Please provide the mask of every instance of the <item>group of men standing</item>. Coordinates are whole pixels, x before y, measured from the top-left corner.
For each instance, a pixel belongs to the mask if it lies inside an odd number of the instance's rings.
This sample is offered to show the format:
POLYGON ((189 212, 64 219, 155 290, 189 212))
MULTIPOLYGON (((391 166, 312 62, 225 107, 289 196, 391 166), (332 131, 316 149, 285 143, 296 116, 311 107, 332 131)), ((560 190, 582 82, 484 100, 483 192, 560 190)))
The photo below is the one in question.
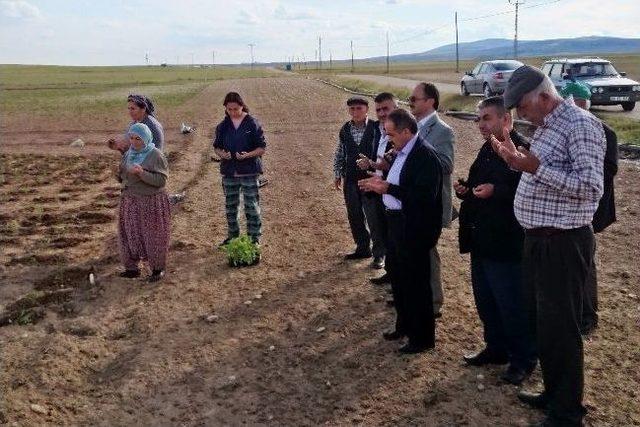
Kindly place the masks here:
POLYGON ((510 78, 504 97, 487 98, 478 104, 478 127, 484 141, 466 179, 452 183, 455 134, 438 116, 439 92, 432 83, 418 83, 408 100, 411 113, 398 108, 397 101, 391 93, 381 93, 374 99, 378 122, 368 119, 368 100, 356 96, 347 101, 351 118, 341 129, 334 162, 335 187, 343 190, 352 235, 357 249, 344 257, 349 260, 373 257, 372 268, 385 268, 385 275, 370 280, 377 284, 390 283, 396 312, 395 328, 382 334, 386 340, 409 339, 398 351, 411 354, 423 352, 435 347, 435 319, 441 315, 442 297, 439 254, 436 248, 442 227, 448 227, 453 218, 452 192, 461 200, 459 235, 460 253, 471 253, 471 280, 476 307, 484 328, 485 349, 463 358, 468 365, 509 364, 500 378, 511 384, 522 384, 540 360, 545 388, 542 393, 519 392, 519 400, 547 412, 542 425, 581 425, 585 412, 583 404, 583 357, 582 336, 597 325, 597 290, 595 279, 593 220, 599 231, 615 220, 611 167, 605 168, 605 151, 612 161, 610 128, 605 136, 602 122, 575 104, 572 97, 563 100, 547 76, 534 67, 522 66, 510 78), (514 130, 510 110, 515 108, 519 116, 537 126, 531 142, 514 130), (606 182, 611 196, 602 196, 606 182), (593 219, 597 209, 603 213, 593 219))

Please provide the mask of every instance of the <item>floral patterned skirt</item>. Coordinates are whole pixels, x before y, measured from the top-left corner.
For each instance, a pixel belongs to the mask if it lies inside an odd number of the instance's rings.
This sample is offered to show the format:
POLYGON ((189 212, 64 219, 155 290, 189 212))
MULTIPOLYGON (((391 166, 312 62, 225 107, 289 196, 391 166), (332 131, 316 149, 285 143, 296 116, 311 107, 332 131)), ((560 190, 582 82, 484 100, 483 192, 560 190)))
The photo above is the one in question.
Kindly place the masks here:
POLYGON ((165 269, 169 246, 171 221, 170 205, 167 195, 164 191, 153 195, 145 196, 126 194, 121 195, 119 214, 119 248, 121 260, 127 270, 135 270, 139 268, 139 262, 146 259, 152 270, 165 269))

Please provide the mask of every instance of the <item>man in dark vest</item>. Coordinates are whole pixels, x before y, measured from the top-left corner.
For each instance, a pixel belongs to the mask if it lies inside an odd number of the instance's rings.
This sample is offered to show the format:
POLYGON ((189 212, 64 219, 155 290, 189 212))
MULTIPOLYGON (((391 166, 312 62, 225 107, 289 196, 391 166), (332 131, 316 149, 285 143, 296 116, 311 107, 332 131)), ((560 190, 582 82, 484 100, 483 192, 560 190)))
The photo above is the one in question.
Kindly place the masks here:
MULTIPOLYGON (((376 122, 368 119, 368 101, 361 97, 353 97, 346 101, 351 119, 343 125, 340 131, 334 161, 335 190, 343 190, 349 223, 352 234, 356 247, 354 251, 346 255, 344 259, 351 260, 368 258, 372 257, 371 238, 367 225, 367 217, 375 217, 375 203, 369 203, 368 196, 358 188, 358 180, 368 177, 367 172, 357 167, 357 161, 361 155, 370 157, 373 148, 376 131, 376 122)), ((384 257, 384 242, 378 242, 374 241, 373 249, 380 252, 374 254, 374 265, 383 263, 384 257)))
MULTIPOLYGON (((604 161, 604 192, 593 218, 592 225, 594 233, 599 233, 616 221, 614 190, 614 178, 618 170, 618 149, 617 136, 614 130, 602 121, 606 142, 606 149, 604 161)), ((595 258, 595 244, 594 246, 594 257, 589 276, 585 284, 583 300, 581 331, 582 335, 588 335, 597 328, 598 320, 598 313, 597 272, 595 258)), ((576 105, 588 111, 591 94, 590 89, 580 82, 572 81, 563 88, 560 93, 565 98, 572 96, 576 105)))

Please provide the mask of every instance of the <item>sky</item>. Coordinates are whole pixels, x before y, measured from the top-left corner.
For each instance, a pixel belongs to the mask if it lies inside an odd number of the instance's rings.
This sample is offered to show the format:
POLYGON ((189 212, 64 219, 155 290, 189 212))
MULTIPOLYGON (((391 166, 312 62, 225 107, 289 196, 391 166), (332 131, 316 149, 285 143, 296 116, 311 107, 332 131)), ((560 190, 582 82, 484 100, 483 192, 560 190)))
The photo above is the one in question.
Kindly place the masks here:
MULTIPOLYGON (((0 0, 0 63, 79 65, 144 65, 148 54, 149 64, 170 63, 212 63, 215 50, 215 64, 250 62, 250 43, 254 45, 255 62, 283 61, 292 58, 315 60, 318 38, 322 36, 322 60, 350 58, 350 41, 353 40, 355 58, 386 55, 386 33, 389 33, 391 54, 420 52, 455 42, 454 13, 458 11, 460 42, 466 42, 489 38, 514 38, 514 6, 507 0, 311 0, 257 0, 253 1, 185 0, 176 1, 162 0, 107 1, 93 0, 0 0)), ((529 40, 591 36, 640 37, 640 0, 526 0, 519 10, 519 40, 529 40)))

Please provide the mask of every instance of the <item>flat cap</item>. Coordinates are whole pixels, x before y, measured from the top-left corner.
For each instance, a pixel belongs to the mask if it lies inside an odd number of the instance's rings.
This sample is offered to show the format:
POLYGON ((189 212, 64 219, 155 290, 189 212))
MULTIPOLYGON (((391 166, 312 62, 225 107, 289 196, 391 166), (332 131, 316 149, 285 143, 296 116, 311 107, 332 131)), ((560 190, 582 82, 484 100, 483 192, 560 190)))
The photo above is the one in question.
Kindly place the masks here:
POLYGON ((357 96, 356 96, 349 98, 347 101, 347 106, 358 105, 364 105, 368 106, 369 104, 368 100, 365 98, 357 96))
POLYGON ((514 108, 520 101, 525 94, 535 89, 544 79, 544 75, 540 69, 527 65, 523 65, 515 70, 508 82, 503 96, 504 98, 504 106, 508 109, 514 108))

